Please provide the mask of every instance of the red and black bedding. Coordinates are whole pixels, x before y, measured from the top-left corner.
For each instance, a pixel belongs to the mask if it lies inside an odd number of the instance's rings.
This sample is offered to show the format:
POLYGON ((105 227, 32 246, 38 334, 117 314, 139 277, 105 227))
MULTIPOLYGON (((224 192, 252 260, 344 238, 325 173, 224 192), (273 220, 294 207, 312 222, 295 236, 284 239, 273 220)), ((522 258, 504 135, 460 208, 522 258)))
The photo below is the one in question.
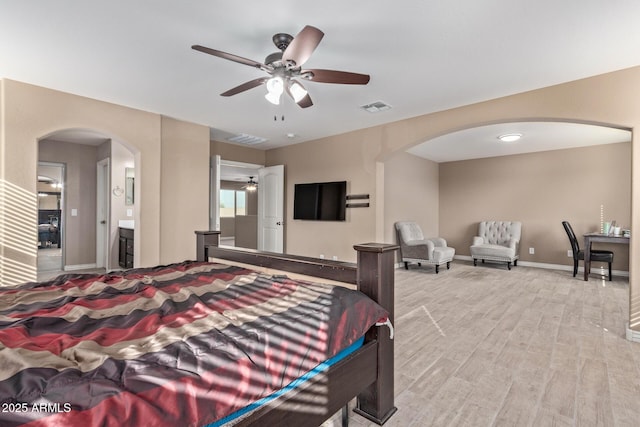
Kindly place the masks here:
POLYGON ((20 287, 0 290, 0 426, 126 426, 203 426, 221 419, 278 390, 354 343, 374 324, 387 318, 385 310, 361 293, 343 287, 323 285, 263 274, 244 268, 215 263, 187 262, 179 264, 101 275, 65 275, 48 282, 24 284, 20 287))

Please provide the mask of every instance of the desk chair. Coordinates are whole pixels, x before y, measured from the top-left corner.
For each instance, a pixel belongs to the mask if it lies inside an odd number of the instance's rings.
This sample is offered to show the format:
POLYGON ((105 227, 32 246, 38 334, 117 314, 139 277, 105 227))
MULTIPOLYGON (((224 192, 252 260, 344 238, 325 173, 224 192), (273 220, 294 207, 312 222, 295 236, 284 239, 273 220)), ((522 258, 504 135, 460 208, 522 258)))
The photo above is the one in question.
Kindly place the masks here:
MULTIPOLYGON (((577 273, 579 260, 584 260, 584 251, 580 249, 576 236, 569 222, 563 220, 562 224, 567 234, 571 244, 573 255, 574 266, 573 273, 573 277, 575 277, 577 273)), ((591 249, 591 261, 604 262, 608 262, 609 280, 610 282, 612 279, 612 272, 613 252, 604 250, 595 250, 591 249)))

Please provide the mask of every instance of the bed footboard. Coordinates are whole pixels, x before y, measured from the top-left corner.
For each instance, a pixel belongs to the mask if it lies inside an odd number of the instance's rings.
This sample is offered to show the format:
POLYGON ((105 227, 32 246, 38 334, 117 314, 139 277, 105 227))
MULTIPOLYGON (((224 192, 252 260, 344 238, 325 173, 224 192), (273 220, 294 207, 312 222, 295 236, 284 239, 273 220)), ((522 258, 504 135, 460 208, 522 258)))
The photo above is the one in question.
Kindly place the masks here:
MULTIPOLYGON (((256 425, 268 421, 287 422, 289 426, 316 425, 344 405, 357 395, 358 401, 355 412, 380 425, 384 424, 397 410, 394 404, 394 347, 387 328, 374 327, 365 335, 365 345, 349 357, 329 369, 324 377, 326 393, 320 396, 317 392, 317 383, 312 382, 310 386, 296 393, 285 401, 259 410, 242 421, 240 425, 256 425), (313 416, 301 409, 302 402, 307 402, 314 397, 324 399, 325 412, 313 416)), ((229 247, 218 247, 220 231, 197 231, 197 261, 208 261, 210 257, 313 276, 326 279, 356 284, 359 290, 379 304, 389 312, 389 321, 394 322, 394 254, 399 246, 390 244, 368 243, 353 246, 357 253, 357 264, 348 263, 229 247)))

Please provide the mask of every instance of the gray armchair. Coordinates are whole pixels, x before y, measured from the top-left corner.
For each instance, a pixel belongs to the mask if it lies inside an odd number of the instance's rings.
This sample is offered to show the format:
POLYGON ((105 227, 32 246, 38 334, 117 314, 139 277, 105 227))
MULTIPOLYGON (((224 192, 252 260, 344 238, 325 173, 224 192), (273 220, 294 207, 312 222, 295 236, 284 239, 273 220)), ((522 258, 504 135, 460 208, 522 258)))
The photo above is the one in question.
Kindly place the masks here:
POLYGON ((509 270, 511 269, 511 262, 516 267, 519 256, 519 245, 521 234, 521 222, 505 221, 484 221, 479 224, 478 236, 473 237, 473 243, 470 249, 472 259, 476 266, 478 258, 484 263, 485 260, 502 262, 506 262, 509 270))
POLYGON ((445 264, 449 270, 450 263, 453 258, 455 253, 455 249, 447 246, 446 240, 438 237, 434 238, 425 238, 420 227, 417 223, 410 221, 395 222, 395 227, 398 241, 400 248, 401 257, 407 270, 409 262, 414 262, 421 266, 422 263, 434 265, 436 274, 439 272, 439 266, 445 264))

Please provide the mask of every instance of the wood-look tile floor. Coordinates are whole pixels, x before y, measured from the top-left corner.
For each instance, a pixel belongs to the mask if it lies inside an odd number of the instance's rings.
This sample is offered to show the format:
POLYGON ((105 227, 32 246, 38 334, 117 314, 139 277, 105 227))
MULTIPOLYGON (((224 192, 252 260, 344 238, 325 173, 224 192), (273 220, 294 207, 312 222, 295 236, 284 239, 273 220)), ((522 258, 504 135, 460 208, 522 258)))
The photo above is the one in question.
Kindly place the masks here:
MULTIPOLYGON (((587 283, 568 272, 515 266, 511 271, 495 263, 476 266, 460 261, 436 275, 432 267, 396 270, 395 341, 395 401, 398 411, 385 425, 392 426, 640 426, 640 344, 627 341, 624 336, 628 319, 628 278, 616 278, 611 282, 594 273, 587 283)), ((375 426, 352 412, 350 426, 375 426)))

